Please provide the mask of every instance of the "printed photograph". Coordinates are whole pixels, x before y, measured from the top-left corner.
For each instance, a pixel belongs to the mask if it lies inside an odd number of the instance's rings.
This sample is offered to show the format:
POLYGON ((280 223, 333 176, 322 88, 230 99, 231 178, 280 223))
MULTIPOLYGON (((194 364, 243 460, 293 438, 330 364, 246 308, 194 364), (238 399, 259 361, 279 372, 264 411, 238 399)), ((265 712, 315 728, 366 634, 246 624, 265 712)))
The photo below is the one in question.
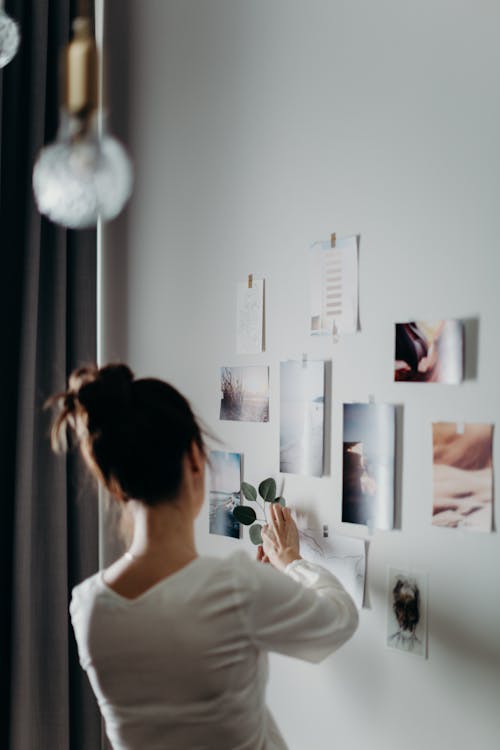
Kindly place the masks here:
POLYGON ((464 329, 463 322, 459 320, 442 320, 437 322, 417 321, 395 324, 395 381, 428 382, 455 384, 462 382, 464 375, 464 329))
POLYGON ((269 366, 248 366, 246 367, 221 367, 221 392, 220 419, 230 421, 269 422, 269 366))
POLYGON ((422 573, 417 574, 389 568, 388 575, 387 645, 390 648, 424 658, 427 658, 427 575, 422 573))
POLYGON ((433 525, 442 527, 459 528, 472 531, 490 532, 492 528, 493 488, 493 425, 487 424, 433 423, 433 525))
POLYGON ((281 361, 280 372, 280 472, 320 477, 323 473, 324 457, 324 414, 325 392, 325 363, 321 361, 281 361))
POLYGON ((210 451, 209 456, 210 487, 209 496, 209 533, 240 539, 240 523, 233 518, 233 509, 241 503, 242 459, 242 454, 222 451, 210 451))
POLYGON ((354 333, 357 329, 358 319, 358 257, 357 236, 352 236, 337 240, 335 248, 331 248, 331 242, 317 242, 310 248, 310 335, 319 336, 354 333))
POLYGON ((388 404, 371 404, 355 403, 344 404, 343 447, 342 521, 386 530, 394 528, 395 504, 395 449, 396 427, 396 406, 388 404))
POLYGON ((238 354, 251 354, 263 352, 264 345, 264 279, 252 279, 250 287, 250 282, 238 283, 237 288, 237 318, 236 323, 237 337, 236 350, 238 354))
POLYGON ((352 597, 358 609, 362 609, 364 597, 366 562, 365 540, 329 533, 326 526, 321 529, 299 528, 300 542, 300 553, 304 559, 322 566, 331 571, 341 582, 352 597))

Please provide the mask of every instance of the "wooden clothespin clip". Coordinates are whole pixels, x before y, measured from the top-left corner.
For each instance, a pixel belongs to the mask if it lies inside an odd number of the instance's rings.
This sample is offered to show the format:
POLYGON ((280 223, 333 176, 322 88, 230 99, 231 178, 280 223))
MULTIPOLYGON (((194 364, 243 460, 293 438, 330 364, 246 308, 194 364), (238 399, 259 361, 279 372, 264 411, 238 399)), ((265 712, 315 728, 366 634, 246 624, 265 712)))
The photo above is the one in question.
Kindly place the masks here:
POLYGON ((305 368, 307 367, 307 363, 308 359, 307 357, 307 353, 303 353, 302 358, 302 367, 305 368))
POLYGON ((336 233, 332 233, 331 236, 331 247, 333 250, 336 246, 336 242, 337 238, 336 237, 336 233))
POLYGON ((250 274, 248 276, 248 288, 251 289, 252 289, 253 285, 253 276, 254 275, 250 274))

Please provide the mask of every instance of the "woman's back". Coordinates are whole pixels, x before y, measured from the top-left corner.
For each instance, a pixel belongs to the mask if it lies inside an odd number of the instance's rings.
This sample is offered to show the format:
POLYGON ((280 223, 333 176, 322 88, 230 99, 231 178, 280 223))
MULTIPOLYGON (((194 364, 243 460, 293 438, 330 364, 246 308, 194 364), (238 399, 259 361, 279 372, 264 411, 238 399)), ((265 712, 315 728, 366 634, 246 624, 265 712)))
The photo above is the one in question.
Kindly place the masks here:
POLYGON ((267 651, 271 649, 317 662, 348 638, 358 620, 349 597, 331 574, 299 560, 287 576, 250 560, 243 552, 226 559, 198 558, 134 599, 126 599, 107 587, 100 572, 74 589, 71 612, 82 665, 87 671, 106 723, 107 733, 115 749, 167 750, 198 749, 236 750, 286 747, 265 706, 265 686, 267 679, 267 651), (292 579, 306 575, 313 583, 312 590, 292 579), (314 590, 321 583, 324 596, 314 590))

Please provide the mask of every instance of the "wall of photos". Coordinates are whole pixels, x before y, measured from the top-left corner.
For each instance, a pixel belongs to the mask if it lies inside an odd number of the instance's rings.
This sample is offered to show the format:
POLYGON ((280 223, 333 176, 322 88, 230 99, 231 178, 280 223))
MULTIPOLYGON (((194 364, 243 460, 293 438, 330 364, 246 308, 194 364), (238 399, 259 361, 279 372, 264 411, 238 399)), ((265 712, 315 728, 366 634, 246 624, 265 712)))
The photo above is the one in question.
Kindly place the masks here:
MULTIPOLYGON (((499 5, 482 0, 473 4, 428 0, 421 3, 324 0, 147 0, 107 0, 108 88, 114 129, 129 143, 137 168, 136 190, 127 213, 104 230, 102 359, 125 359, 137 373, 163 376, 183 391, 219 443, 213 442, 214 467, 255 485, 268 476, 300 516, 308 552, 345 559, 355 547, 366 563, 366 583, 359 632, 337 655, 314 667, 273 655, 268 702, 292 750, 351 750, 495 748, 500 734, 500 597, 499 593, 500 543, 493 523, 492 476, 500 470, 498 348, 500 255, 498 232, 500 85, 499 5), (359 237, 359 330, 351 334, 348 298, 331 334, 329 316, 311 303, 311 286, 319 282, 311 254, 326 252, 334 231, 339 241, 359 237), (232 406, 226 399, 221 418, 222 378, 252 372, 257 367, 269 377, 269 401, 263 410, 247 403, 246 417, 260 413, 262 421, 228 420, 232 406), (297 394, 325 424, 324 454, 319 466, 312 422, 308 455, 295 451, 297 428, 291 405, 297 394), (264 351, 257 350, 255 330, 247 323, 256 302, 244 292, 250 273, 256 290, 264 280, 264 351), (419 596, 418 626, 402 628, 396 614, 399 600, 414 601, 419 596), (303 380, 303 366, 320 368, 327 387, 322 401, 313 377, 303 380), (392 503, 379 505, 380 487, 395 488, 392 503), (393 457, 376 453, 382 445, 393 445, 393 457), (465 369, 460 373, 462 341, 465 346, 465 369)), ((243 546, 255 552, 246 529, 241 539, 216 524, 209 534, 209 485, 206 508, 197 528, 199 549, 204 554, 226 555, 243 546)), ((232 493, 224 481, 211 490, 232 493)), ((254 395, 259 389, 254 380, 245 390, 254 395)))

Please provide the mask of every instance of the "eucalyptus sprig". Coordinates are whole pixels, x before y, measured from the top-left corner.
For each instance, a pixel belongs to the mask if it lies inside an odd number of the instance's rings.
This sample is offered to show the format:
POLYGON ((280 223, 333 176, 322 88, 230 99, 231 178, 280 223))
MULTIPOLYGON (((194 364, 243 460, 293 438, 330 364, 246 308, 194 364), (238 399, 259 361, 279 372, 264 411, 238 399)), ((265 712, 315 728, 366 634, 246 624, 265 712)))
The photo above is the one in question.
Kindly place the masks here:
POLYGON ((276 481, 272 478, 267 478, 260 483, 257 490, 254 486, 246 482, 241 482, 241 492, 247 501, 255 502, 262 511, 264 518, 258 518, 256 512, 252 507, 240 505, 233 508, 233 516, 239 523, 250 527, 249 534, 251 541, 256 545, 262 544, 262 538, 261 533, 262 527, 262 523, 267 524, 266 503, 278 503, 286 507, 286 502, 284 497, 276 495, 276 481), (264 502, 263 504, 258 499, 258 495, 264 502))

